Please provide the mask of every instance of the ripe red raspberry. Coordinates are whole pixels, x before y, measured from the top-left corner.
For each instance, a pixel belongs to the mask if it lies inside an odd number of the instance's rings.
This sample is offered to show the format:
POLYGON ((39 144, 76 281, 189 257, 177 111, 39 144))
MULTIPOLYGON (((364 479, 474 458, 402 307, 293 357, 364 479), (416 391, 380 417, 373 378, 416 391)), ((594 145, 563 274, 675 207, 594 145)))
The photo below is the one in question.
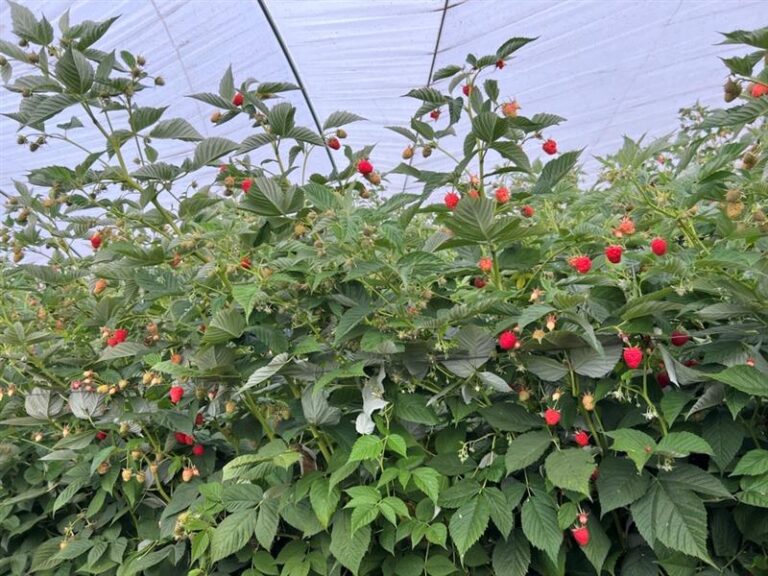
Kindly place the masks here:
POLYGON ((667 249, 667 244, 666 240, 660 237, 656 237, 651 241, 650 246, 651 250, 654 254, 658 256, 662 256, 666 253, 667 249))
POLYGON ((503 59, 499 59, 496 63, 496 68, 499 69, 503 69, 506 64, 504 60, 503 59))
POLYGON ((120 343, 118 339, 113 336, 107 339, 107 345, 111 347, 117 346, 120 343))
POLYGON ((584 547, 588 545, 590 541, 590 534, 589 530, 586 526, 582 526, 577 528, 572 528, 571 531, 573 537, 576 542, 580 547, 584 547))
POLYGON ((547 408, 544 414, 545 423, 549 426, 556 426, 560 422, 561 416, 561 411, 551 408, 547 408))
POLYGON ((100 234, 101 233, 95 232, 90 238, 90 242, 94 250, 98 250, 102 243, 102 238, 100 234))
POLYGON ((628 368, 633 369, 638 368, 642 362, 643 358, 643 353, 640 347, 628 347, 623 350, 623 358, 628 368))
POLYGON ((542 148, 545 153, 549 155, 553 155, 557 153, 557 145, 556 141, 552 139, 548 139, 543 143, 542 148))
POLYGON ((509 190, 505 187, 500 187, 495 190, 495 198, 499 204, 504 204, 508 202, 510 198, 509 190))
POLYGON ((252 263, 249 257, 244 255, 241 259, 240 263, 240 267, 246 270, 250 270, 252 265, 252 263))
POLYGON ((204 446, 201 444, 195 444, 192 449, 191 451, 194 456, 202 456, 205 452, 204 446))
POLYGON ((493 260, 489 257, 482 257, 478 262, 478 266, 480 270, 486 273, 491 272, 493 265, 493 260))
POLYGON ((535 213, 535 211, 533 207, 529 205, 524 205, 521 209, 521 213, 523 217, 529 218, 533 217, 535 213))
POLYGON ((585 274, 590 271, 592 263, 591 259, 587 256, 575 256, 577 257, 572 257, 569 261, 570 266, 580 273, 585 274))
POLYGON ((106 439, 107 437, 107 433, 103 431, 97 431, 95 435, 95 437, 98 441, 102 441, 106 439))
POLYGON ((248 193, 251 187, 253 182, 249 179, 244 179, 240 186, 243 191, 243 192, 248 193))
POLYGON ((690 339, 689 335, 683 332, 678 330, 674 330, 671 334, 670 341, 673 345, 677 347, 681 347, 688 343, 690 339))
POLYGON ((368 175, 372 173, 374 169, 373 165, 366 159, 363 159, 358 162, 357 167, 358 172, 364 176, 368 175))
POLYGON ((508 330, 503 332, 499 335, 498 340, 499 347, 503 350, 508 350, 512 349, 516 346, 517 342, 517 337, 514 332, 508 330))
POLYGON ((180 386, 173 386, 170 388, 169 395, 170 399, 173 404, 178 404, 183 397, 184 393, 184 388, 180 386))
POLYGON ((195 419, 195 426, 202 426, 204 422, 204 417, 203 413, 197 413, 195 419))
POLYGON ((444 203, 446 207, 450 210, 455 209, 459 202, 460 198, 458 194, 454 192, 450 192, 445 195, 444 199, 444 203))
POLYGON ((687 367, 691 367, 691 368, 699 365, 698 361, 694 359, 690 359, 683 362, 683 365, 687 367))
POLYGON ((179 432, 174 432, 174 436, 177 442, 181 444, 186 445, 192 446, 195 442, 192 436, 185 433, 179 432))
POLYGON ((332 137, 327 140, 327 146, 332 149, 335 150, 339 150, 341 146, 341 144, 338 138, 336 137, 332 137))
POLYGON ((473 279, 473 283, 474 287, 480 289, 486 286, 486 280, 481 277, 476 277, 473 279))
POLYGON ((116 338, 118 343, 120 343, 124 342, 127 338, 128 334, 128 330, 124 328, 120 328, 115 330, 114 334, 114 338, 116 338))
POLYGON ((670 379, 668 374, 665 370, 656 374, 656 381, 662 389, 667 387, 670 383, 670 379))
POLYGON ((762 84, 753 84, 750 89, 751 96, 755 98, 759 98, 767 94, 768 94, 768 85, 762 84))
POLYGON ((238 92, 234 96, 232 100, 233 105, 238 107, 242 105, 244 101, 244 98, 242 94, 238 92))
POLYGON ((604 253, 608 261, 615 264, 620 263, 622 257, 623 249, 620 245, 610 245, 605 248, 604 253))
POLYGON ((466 84, 462 87, 462 91, 464 95, 465 96, 469 97, 473 89, 472 85, 468 84, 466 84))
POLYGON ((430 118, 436 121, 440 118, 441 113, 440 109, 435 109, 430 112, 430 118))
POLYGON ((583 430, 580 430, 574 434, 574 440, 578 446, 583 447, 587 447, 590 443, 590 437, 588 433, 583 430))

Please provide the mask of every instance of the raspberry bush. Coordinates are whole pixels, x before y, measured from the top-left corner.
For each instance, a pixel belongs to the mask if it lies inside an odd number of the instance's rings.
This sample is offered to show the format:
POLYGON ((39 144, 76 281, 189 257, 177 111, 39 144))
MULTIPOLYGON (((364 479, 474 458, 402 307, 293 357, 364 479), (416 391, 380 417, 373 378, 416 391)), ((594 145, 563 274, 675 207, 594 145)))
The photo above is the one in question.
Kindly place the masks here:
POLYGON ((523 117, 519 103, 501 98, 495 76, 515 73, 514 54, 533 40, 515 37, 491 53, 436 71, 431 85, 410 91, 415 113, 408 126, 391 128, 408 140, 401 165, 386 167, 372 146, 355 150, 343 141, 361 117, 341 110, 326 118, 322 133, 295 124, 289 83, 222 78, 218 91, 190 96, 212 106, 212 123, 238 122, 253 127, 245 141, 205 137, 170 109, 141 106, 143 94, 165 84, 152 73, 151 58, 105 49, 112 21, 52 24, 12 2, 14 41, 0 40, 2 78, 18 100, 19 145, 81 148, 81 164, 34 169, 6 195, 0 348, 0 574, 358 575, 716 575, 768 574, 767 304, 768 298, 766 142, 768 29, 726 34, 726 42, 746 45, 746 55, 727 59, 726 109, 689 109, 675 138, 626 143, 616 154, 603 159, 599 182, 587 190, 579 184, 578 151, 560 151, 555 139, 562 117, 542 112, 523 117), (449 172, 430 171, 428 156, 450 154, 443 142, 461 137, 464 148, 449 172), (309 175, 306 160, 311 152, 332 154, 339 170, 309 175), (189 157, 181 163, 159 158, 166 138, 189 143, 189 157), (393 173, 424 184, 421 193, 400 193, 387 187, 393 173), (88 129, 101 139, 80 141, 88 129))

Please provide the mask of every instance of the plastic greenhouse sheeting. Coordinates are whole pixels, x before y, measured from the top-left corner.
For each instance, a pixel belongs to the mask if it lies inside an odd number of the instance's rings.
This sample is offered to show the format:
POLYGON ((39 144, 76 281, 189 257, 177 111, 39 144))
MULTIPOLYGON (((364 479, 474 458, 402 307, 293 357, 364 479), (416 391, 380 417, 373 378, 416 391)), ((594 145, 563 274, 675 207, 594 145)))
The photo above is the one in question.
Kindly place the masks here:
MULTIPOLYGON (((164 76, 167 86, 142 93, 142 105, 171 105, 167 117, 186 117, 205 136, 216 135, 242 141, 251 131, 243 117, 216 128, 209 121, 212 108, 184 95, 215 90, 224 71, 231 62, 237 83, 250 76, 262 81, 296 81, 277 37, 281 36, 321 121, 335 110, 349 110, 369 119, 349 126, 349 145, 377 144, 371 159, 384 172, 396 167, 407 141, 384 126, 406 124, 419 104, 403 96, 409 89, 426 84, 431 69, 462 61, 467 53, 490 54, 505 40, 516 35, 540 38, 518 52, 503 70, 495 72, 503 96, 518 99, 524 115, 551 111, 569 120, 545 134, 558 140, 560 150, 585 148, 582 158, 588 171, 596 169, 595 157, 618 149, 623 136, 660 136, 676 129, 679 109, 699 101, 704 105, 722 106, 722 85, 726 76, 718 58, 732 55, 738 48, 720 45, 720 32, 761 27, 768 22, 767 1, 677 0, 637 1, 447 0, 267 0, 263 1, 180 0, 19 0, 24 5, 54 22, 69 8, 71 22, 121 16, 96 47, 103 50, 124 49, 147 56, 147 71, 164 76), (265 15, 271 13, 276 33, 265 15)), ((82 152, 61 142, 52 142, 34 154, 15 144, 15 122, 0 116, 0 189, 8 191, 27 169, 48 164, 74 165, 82 152)), ((193 149, 188 143, 164 141, 160 159, 181 161, 193 149)), ((292 92, 287 95, 298 107, 297 124, 315 128, 301 92, 292 92)), ((428 159, 416 158, 415 165, 443 171, 451 161, 437 153, 428 159)), ((9 5, 0 4, 0 37, 12 40, 9 5)), ((101 137, 83 128, 76 137, 85 147, 96 147, 101 137)), ((16 110, 19 96, 3 91, 0 113, 16 110)), ((327 155, 314 153, 312 169, 328 171, 327 155)), ((451 146, 460 151, 461 138, 454 138, 451 146)))

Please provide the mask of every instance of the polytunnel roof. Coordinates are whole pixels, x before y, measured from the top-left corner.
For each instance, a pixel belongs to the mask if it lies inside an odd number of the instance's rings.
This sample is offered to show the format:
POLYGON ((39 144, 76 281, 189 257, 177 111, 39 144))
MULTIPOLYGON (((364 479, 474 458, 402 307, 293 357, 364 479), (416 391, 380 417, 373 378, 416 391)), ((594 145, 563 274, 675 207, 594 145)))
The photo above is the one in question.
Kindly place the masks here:
MULTIPOLYGON (((16 0, 54 23, 69 8, 71 23, 121 16, 95 47, 103 50, 124 49, 147 56, 147 71, 166 78, 166 87, 143 92, 141 102, 145 106, 171 105, 165 117, 186 117, 203 135, 243 140, 251 130, 244 117, 215 128, 210 122, 211 107, 183 96, 199 92, 215 92, 224 70, 232 63, 236 84, 250 76, 262 81, 297 81, 289 63, 291 59, 320 121, 336 110, 352 111, 369 120, 349 126, 349 143, 356 148, 376 143, 372 161, 383 172, 394 168, 407 141, 384 126, 407 124, 418 103, 403 96, 409 89, 427 84, 431 70, 462 61, 467 53, 490 54, 509 37, 539 37, 518 52, 508 66, 494 74, 503 97, 517 98, 525 115, 550 111, 568 119, 545 134, 558 140, 560 150, 585 148, 582 158, 588 171, 596 166, 595 157, 618 149, 623 136, 661 136, 676 129, 679 109, 697 102, 720 107, 726 69, 718 59, 741 51, 738 47, 718 45, 720 32, 761 27, 768 21, 768 2, 705 0, 612 1, 477 0, 266 0, 260 1, 182 0, 16 0)), ((7 190, 31 168, 50 164, 75 165, 83 153, 62 143, 47 145, 34 154, 15 144, 16 123, 0 116, 0 189, 7 190)), ((190 154, 191 144, 174 140, 163 149, 162 161, 179 161, 190 154)), ((298 106, 297 123, 314 128, 307 103, 299 91, 287 95, 298 106)), ((0 37, 12 40, 9 4, 0 3, 0 37)), ((447 171, 448 160, 436 154, 428 159, 417 158, 414 166, 447 171)), ((18 95, 2 91, 0 113, 12 112, 18 107, 18 95)), ((328 171, 327 155, 314 154, 315 170, 328 171)), ((100 142, 98 134, 83 133, 84 144, 100 142)), ((463 140, 457 136, 447 146, 459 151, 463 140)))

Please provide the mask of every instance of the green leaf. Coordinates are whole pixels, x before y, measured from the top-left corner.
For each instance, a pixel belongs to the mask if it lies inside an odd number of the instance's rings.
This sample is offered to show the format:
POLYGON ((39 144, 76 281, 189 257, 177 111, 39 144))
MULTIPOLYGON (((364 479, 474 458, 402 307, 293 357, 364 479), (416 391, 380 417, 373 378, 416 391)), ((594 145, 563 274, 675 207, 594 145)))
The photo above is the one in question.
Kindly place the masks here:
POLYGON ((363 435, 356 440, 351 450, 348 462, 353 462, 367 460, 374 460, 380 457, 384 450, 384 444, 381 438, 369 435, 363 435))
POLYGON ((656 482, 651 487, 647 494, 632 505, 632 515, 641 534, 651 546, 657 540, 669 548, 710 562, 706 546, 707 534, 707 514, 702 501, 692 492, 656 482))
POLYGON ((67 94, 57 94, 50 97, 41 96, 36 102, 34 107, 23 120, 24 124, 30 126, 43 122, 55 116, 78 102, 77 97, 67 94))
POLYGON ((437 70, 433 73, 432 80, 434 82, 454 76, 456 74, 462 70, 462 67, 457 65, 449 65, 444 67, 437 70))
POLYGON ((540 459, 551 445, 552 438, 547 430, 540 430, 526 433, 519 436, 509 443, 505 460, 507 472, 510 473, 523 469, 531 465, 540 459))
POLYGON ((254 186, 241 201, 240 206, 263 216, 286 216, 297 212, 303 205, 304 200, 302 192, 293 187, 284 190, 276 180, 260 177, 254 180, 254 186))
POLYGON ((407 457, 407 445, 405 439, 401 435, 397 434, 391 434, 387 436, 386 443, 386 449, 390 450, 400 455, 400 456, 407 457))
POLYGON ((663 437, 656 448, 655 453, 675 458, 682 458, 686 457, 692 453, 697 453, 713 455, 712 449, 703 438, 689 432, 671 432, 667 436, 663 437))
POLYGON ((98 360, 100 362, 120 358, 124 358, 143 355, 149 352, 149 349, 142 344, 134 342, 123 342, 113 346, 109 346, 105 348, 98 360))
POLYGON ((254 509, 258 506, 262 499, 263 495, 263 491, 258 485, 246 483, 238 484, 222 484, 221 498, 222 504, 228 512, 237 512, 254 509))
POLYGON ((294 126, 294 118, 296 110, 294 106, 287 102, 283 102, 274 106, 267 115, 267 118, 271 129, 271 133, 280 136, 287 136, 290 131, 294 126))
POLYGON ((696 466, 678 462, 670 472, 660 471, 658 476, 658 480, 671 488, 676 488, 684 490, 690 490, 700 494, 722 499, 731 499, 732 496, 730 492, 718 478, 696 466))
POLYGON ((329 404, 326 393, 320 390, 316 390, 312 387, 306 387, 301 396, 302 411, 306 420, 310 425, 319 426, 332 426, 339 423, 341 415, 341 410, 329 404))
POLYGON ((752 31, 738 30, 727 33, 723 33, 726 39, 720 44, 745 44, 759 48, 763 50, 768 50, 768 27, 763 27, 752 31))
POLYGON ((520 37, 514 37, 504 42, 499 48, 496 53, 496 57, 500 59, 505 59, 518 50, 529 43, 535 41, 537 37, 532 38, 520 37))
POLYGON ((762 449, 753 449, 745 454, 739 461, 730 476, 757 476, 768 473, 768 450, 762 449))
POLYGON ((560 361, 550 358, 542 356, 530 356, 524 360, 526 369, 542 380, 549 382, 557 382, 563 379, 568 372, 568 368, 560 361))
POLYGON ((245 321, 241 312, 234 309, 221 309, 213 318, 207 327, 202 341, 207 344, 221 344, 240 337, 245 329, 246 325, 245 321))
POLYGON ((591 515, 588 519, 588 525, 590 536, 590 542, 585 546, 580 548, 594 568, 597 574, 602 574, 602 570, 611 548, 611 541, 597 518, 591 515))
POLYGON ((537 492, 523 504, 521 515, 522 528, 525 535, 533 546, 545 552, 552 562, 557 563, 558 555, 563 539, 563 535, 559 527, 555 502, 549 494, 542 492, 537 492))
POLYGON ((330 552, 339 562, 353 574, 357 575, 361 562, 368 550, 371 538, 371 531, 370 526, 364 526, 353 533, 351 526, 351 514, 345 511, 338 514, 334 521, 331 537, 330 552))
POLYGON ((427 495, 434 504, 437 504, 439 494, 441 474, 436 470, 428 467, 422 467, 415 469, 412 473, 412 477, 416 485, 423 493, 427 495))
POLYGON ((499 118, 494 112, 484 112, 479 114, 473 119, 472 124, 473 133, 481 140, 488 143, 494 142, 504 135, 506 131, 506 125, 503 119, 499 118))
POLYGON ((646 493, 650 480, 649 474, 645 471, 639 474, 631 461, 626 459, 606 456, 601 463, 596 483, 601 509, 601 516, 610 511, 628 506, 646 493))
POLYGON ((616 451, 626 452, 636 465, 638 471, 642 471, 645 464, 653 453, 656 448, 656 443, 651 437, 644 433, 636 430, 628 429, 621 429, 616 431, 606 432, 606 435, 614 440, 613 444, 611 448, 616 451))
POLYGON ((337 111, 330 114, 323 125, 323 131, 340 127, 351 123, 366 120, 365 118, 354 113, 343 111, 337 111))
POLYGON ((82 95, 86 94, 93 84, 95 73, 93 68, 90 63, 82 53, 75 49, 66 49, 64 54, 58 61, 55 68, 56 77, 64 84, 69 91, 75 94, 82 95))
POLYGON ((228 139, 219 137, 213 137, 202 140, 196 147, 193 159, 193 163, 194 167, 199 168, 212 163, 224 156, 238 149, 240 145, 228 139))
MULTIPOLYGON (((181 118, 174 118, 159 122, 150 133, 150 137, 160 139, 175 139, 185 141, 198 141, 203 140, 203 137, 188 121, 181 118)), ((232 150, 228 150, 226 153, 232 150)))
POLYGON ((608 346, 603 348, 603 354, 591 348, 584 347, 580 348, 576 348, 571 351, 570 356, 574 371, 578 374, 594 378, 600 378, 605 376, 614 369, 622 354, 622 346, 608 346))
POLYGON ((499 540, 495 545, 492 556, 492 564, 495 576, 527 576, 531 553, 529 544, 521 530, 517 529, 505 540, 499 540))
POLYGON ((54 37, 53 33, 53 29, 49 22, 43 17, 39 23, 30 9, 15 2, 9 0, 8 3, 10 7, 13 33, 23 39, 35 44, 42 45, 47 45, 52 43, 54 37))
POLYGON ((259 368, 253 372, 244 385, 239 390, 240 393, 257 386, 268 380, 283 368, 287 364, 290 362, 290 356, 286 353, 282 353, 272 358, 266 365, 259 368))
POLYGON ((443 104, 448 98, 438 90, 430 87, 424 87, 410 90, 405 96, 413 98, 433 104, 443 104))
POLYGON ((744 429, 742 425, 734 420, 724 411, 714 411, 706 418, 702 433, 703 438, 711 447, 713 451, 713 459, 721 471, 725 470, 739 451, 744 439, 744 429))
POLYGON ((340 490, 336 487, 331 488, 328 480, 324 478, 319 478, 312 483, 310 490, 310 502, 314 511, 323 527, 327 528, 330 521, 338 506, 340 498, 340 490))
POLYGON ((495 203, 488 198, 482 197, 477 199, 467 198, 460 202, 450 218, 446 219, 445 225, 454 232, 456 238, 479 242, 490 241, 493 237, 495 219, 494 215, 495 203))
POLYGON ((300 126, 293 126, 284 137, 293 139, 299 142, 304 142, 319 146, 324 146, 325 142, 322 137, 312 130, 308 128, 300 126))
POLYGON ((511 161, 516 166, 526 173, 531 173, 531 168, 530 161, 520 145, 515 142, 507 141, 497 141, 490 147, 495 150, 504 158, 511 161))
POLYGON ((228 66, 219 83, 219 96, 226 100, 232 100, 235 94, 235 88, 231 65, 228 66))
POLYGON ((280 500, 276 498, 267 498, 265 497, 259 507, 257 520, 253 531, 260 545, 268 551, 271 547, 277 532, 280 518, 279 514, 280 500))
POLYGON ((532 192, 535 194, 551 192, 552 188, 572 170, 576 163, 581 152, 579 151, 571 151, 563 154, 557 158, 550 161, 545 165, 539 178, 532 192))
POLYGON ((503 537, 507 538, 514 526, 514 503, 510 503, 507 499, 506 494, 499 489, 494 487, 486 487, 480 496, 488 501, 491 519, 496 526, 503 537))
POLYGON ((344 313, 340 319, 335 331, 334 345, 337 345, 344 341, 344 337, 369 315, 372 311, 372 308, 366 304, 360 304, 349 309, 344 313))
POLYGON ((490 511, 488 503, 486 499, 479 497, 475 497, 454 512, 449 523, 449 531, 452 540, 458 551, 461 559, 474 543, 477 542, 486 530, 490 517, 490 511))
POLYGON ((755 396, 768 397, 768 377, 753 367, 745 365, 737 365, 730 367, 720 373, 708 375, 713 379, 728 385, 742 392, 755 396))
POLYGON ((245 547, 256 529, 258 514, 257 509, 253 509, 234 513, 228 516, 215 528, 211 541, 210 553, 212 562, 216 562, 232 554, 245 547))
POLYGON ((590 489, 589 485, 590 479, 596 468, 593 457, 590 452, 576 448, 552 452, 545 461, 545 468, 548 478, 555 486, 589 495, 590 489))
POLYGON ((139 107, 134 109, 129 121, 132 131, 138 132, 152 125, 158 121, 167 108, 167 107, 158 108, 148 107, 139 107))

